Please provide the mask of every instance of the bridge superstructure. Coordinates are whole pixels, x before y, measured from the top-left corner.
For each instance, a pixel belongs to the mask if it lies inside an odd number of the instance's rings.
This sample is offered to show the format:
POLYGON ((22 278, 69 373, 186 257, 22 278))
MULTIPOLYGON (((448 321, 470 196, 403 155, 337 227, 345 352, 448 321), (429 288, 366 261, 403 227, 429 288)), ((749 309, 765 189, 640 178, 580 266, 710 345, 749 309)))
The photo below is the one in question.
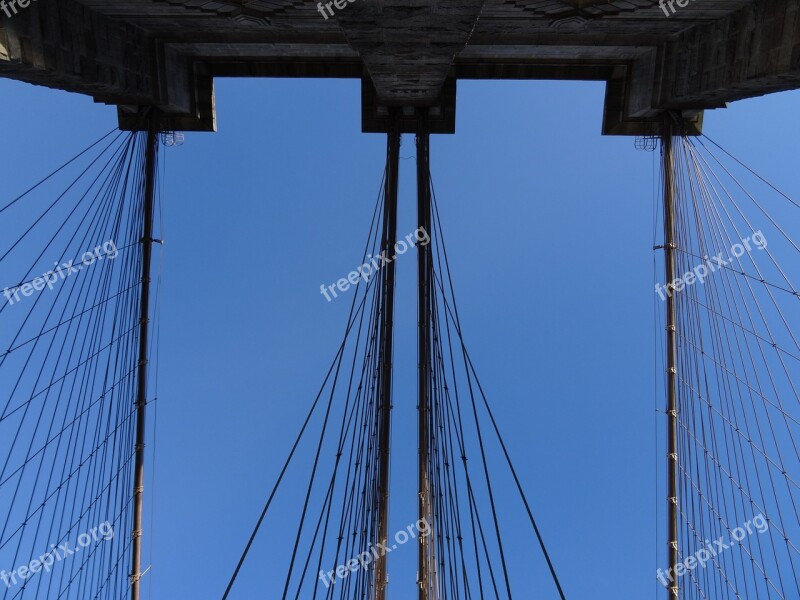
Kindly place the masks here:
MULTIPOLYGON (((98 101, 119 106, 122 127, 135 127, 129 116, 144 106, 157 107, 165 117, 165 129, 208 131, 215 130, 214 77, 288 77, 361 78, 364 131, 386 131, 387 107, 401 107, 409 117, 417 107, 426 107, 433 132, 453 132, 457 81, 467 79, 562 79, 607 81, 607 91, 602 129, 605 134, 658 135, 662 111, 678 111, 697 128, 702 110, 723 107, 726 102, 800 87, 798 0, 494 0, 339 0, 338 5, 295 0, 62 0, 30 2, 22 9, 18 0, 11 18, 0 12, 0 76, 89 95, 98 101)), ((413 132, 412 118, 404 129, 413 132)))
MULTIPOLYGON (((152 246, 155 239, 158 137, 162 131, 215 131, 214 79, 218 77, 360 78, 363 131, 387 133, 387 166, 367 246, 374 253, 396 250, 397 188, 402 133, 414 133, 417 141, 418 218, 431 243, 418 248, 419 347, 419 600, 460 600, 477 588, 483 598, 486 573, 496 597, 512 597, 484 440, 494 433, 560 598, 566 597, 462 338, 430 170, 430 134, 454 133, 458 80, 597 80, 607 82, 602 133, 661 138, 665 329, 664 416, 666 430, 667 598, 787 597, 800 592, 800 345, 792 327, 800 292, 773 255, 761 261, 702 262, 719 250, 765 239, 731 191, 741 192, 791 253, 800 251, 790 232, 711 154, 690 139, 702 134, 703 111, 762 94, 800 88, 800 0, 0 0, 0 76, 90 96, 118 108, 120 129, 132 133, 109 140, 110 133, 73 159, 103 148, 74 182, 39 216, 21 213, 30 223, 0 256, 0 263, 19 252, 30 231, 46 227, 54 208, 97 165, 104 164, 74 208, 51 226, 48 247, 71 231, 61 258, 69 258, 74 242, 112 235, 126 242, 129 258, 93 270, 97 278, 31 304, 27 314, 0 305, 0 374, 17 380, 0 416, 10 442, 0 485, 17 486, 1 505, 0 549, 16 545, 15 558, 49 529, 67 537, 89 512, 116 511, 114 522, 131 530, 130 545, 103 551, 64 584, 58 597, 78 598, 94 585, 95 597, 137 599, 144 569, 141 561, 148 378, 152 246), (737 523, 756 512, 770 531, 771 548, 744 546, 682 581, 691 552, 706 536, 736 536, 737 523), (50 448, 72 443, 75 469, 50 465, 50 480, 40 488, 40 477, 50 448), (76 427, 98 431, 95 446, 72 438, 76 427), (466 465, 469 442, 479 447, 482 472, 466 465), (81 390, 73 393, 57 383, 81 375, 81 390), (86 508, 65 532, 71 505, 86 508)), ((347 528, 362 544, 387 544, 392 409, 394 270, 391 265, 355 292, 284 588, 300 597, 312 559, 335 548, 334 567, 348 546, 342 546, 347 528), (350 381, 360 381, 342 400, 340 438, 313 540, 303 537, 347 341, 353 353, 350 381)), ((338 598, 384 600, 388 596, 387 558, 376 554, 371 567, 337 588, 338 598)), ((280 483, 274 487, 222 599, 230 593, 280 483)), ((42 278, 29 280, 43 254, 17 276, 26 297, 42 278)), ((23 210, 18 201, 38 187, 0 207, 0 212, 23 210)))

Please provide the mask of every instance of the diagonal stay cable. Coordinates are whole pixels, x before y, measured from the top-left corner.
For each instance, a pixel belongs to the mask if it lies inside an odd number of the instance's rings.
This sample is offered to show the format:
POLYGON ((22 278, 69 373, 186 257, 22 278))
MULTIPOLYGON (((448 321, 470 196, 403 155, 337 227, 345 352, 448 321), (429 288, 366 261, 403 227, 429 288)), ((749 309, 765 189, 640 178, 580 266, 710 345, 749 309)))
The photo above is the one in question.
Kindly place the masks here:
POLYGON ((356 316, 363 308, 367 295, 365 295, 360 302, 359 307, 352 316, 345 332, 343 340, 338 349, 330 367, 316 396, 309 410, 298 435, 280 472, 277 480, 260 515, 258 520, 223 595, 221 600, 226 600, 244 563, 277 491, 290 464, 311 419, 318 405, 328 381, 335 369, 337 363, 344 352, 350 331, 355 323, 356 316))

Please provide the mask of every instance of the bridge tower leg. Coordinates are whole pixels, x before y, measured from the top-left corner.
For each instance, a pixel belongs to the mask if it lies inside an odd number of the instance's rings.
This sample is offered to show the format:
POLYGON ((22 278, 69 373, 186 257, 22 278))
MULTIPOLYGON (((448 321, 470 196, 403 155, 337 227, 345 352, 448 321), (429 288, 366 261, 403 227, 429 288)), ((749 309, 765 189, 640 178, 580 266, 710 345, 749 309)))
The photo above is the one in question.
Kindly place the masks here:
POLYGON ((151 272, 156 171, 156 165, 158 146, 158 113, 152 108, 147 116, 147 129, 145 165, 145 192, 143 210, 142 254, 138 362, 136 410, 136 436, 133 495, 132 564, 130 578, 131 600, 140 600, 140 582, 142 574, 141 558, 143 523, 145 424, 147 396, 148 338, 151 272))
MULTIPOLYGON (((392 389, 393 331, 395 280, 395 264, 392 260, 385 268, 382 291, 384 312, 382 316, 380 346, 381 350, 379 440, 379 486, 378 541, 382 544, 387 544, 388 536, 388 520, 392 389)), ((385 185, 382 248, 388 256, 393 256, 397 238, 397 212, 400 140, 401 136, 399 119, 395 117, 390 124, 387 139, 387 169, 385 185)), ((375 600, 385 600, 387 581, 387 556, 381 555, 376 558, 375 567, 375 600)))
MULTIPOLYGON (((420 532, 418 539, 418 570, 419 600, 428 600, 431 586, 431 538, 433 523, 431 517, 429 476, 428 472, 430 431, 429 430, 429 399, 431 328, 431 287, 432 272, 430 244, 417 246, 418 258, 418 410, 419 461, 418 468, 418 517, 420 521, 425 520, 429 523, 428 534, 424 535, 420 532)), ((426 117, 419 116, 419 130, 416 140, 417 163, 418 205, 418 227, 431 234, 431 209, 429 149, 430 136, 426 117)))
MULTIPOLYGON (((666 408, 667 424, 667 470, 668 562, 669 572, 672 576, 668 584, 668 599, 675 600, 679 597, 679 586, 676 572, 678 564, 678 451, 677 428, 678 424, 677 401, 677 363, 676 290, 667 290, 666 307, 666 355, 667 359, 666 386, 667 404, 666 408)), ((668 113, 664 119, 661 133, 664 189, 664 240, 666 285, 676 279, 675 190, 675 165, 673 139, 677 120, 673 114, 668 113)))

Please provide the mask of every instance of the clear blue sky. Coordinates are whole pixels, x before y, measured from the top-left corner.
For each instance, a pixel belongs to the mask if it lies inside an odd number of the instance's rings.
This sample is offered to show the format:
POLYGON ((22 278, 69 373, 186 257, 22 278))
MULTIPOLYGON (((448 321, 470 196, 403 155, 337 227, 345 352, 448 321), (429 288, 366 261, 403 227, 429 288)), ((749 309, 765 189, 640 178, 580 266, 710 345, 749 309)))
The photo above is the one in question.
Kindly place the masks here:
MULTIPOLYGON (((604 85, 573 82, 460 82, 456 134, 432 139, 432 173, 444 222, 467 342, 569 598, 625 600, 662 597, 654 570, 663 564, 661 453, 656 444, 656 408, 663 405, 656 361, 655 301, 652 253, 656 154, 634 150, 633 138, 600 136, 604 85)), ((385 137, 360 133, 359 81, 217 80, 218 134, 187 134, 184 146, 164 149, 167 174, 162 186, 165 216, 157 434, 155 469, 148 462, 146 564, 151 564, 144 597, 159 600, 219 598, 290 445, 336 349, 349 307, 347 301, 325 302, 318 289, 357 267, 383 167, 385 137)), ((66 93, 0 80, 4 109, 0 181, 10 198, 115 125, 116 110, 66 93)), ((800 196, 796 170, 800 129, 796 109, 800 94, 790 93, 738 103, 706 115, 705 132, 796 197, 800 196)), ((415 492, 416 262, 411 254, 398 260, 393 503, 391 532, 415 521, 415 492)), ((286 569, 286 541, 293 532, 291 519, 280 517, 282 507, 296 506, 302 478, 289 478, 272 519, 268 519, 232 595, 236 599, 276 598, 286 569)), ((557 598, 525 521, 508 537, 516 598, 557 598)), ((415 230, 414 137, 403 137, 399 233, 415 230)), ((414 596, 415 547, 410 544, 392 556, 390 598, 404 600, 414 596)))

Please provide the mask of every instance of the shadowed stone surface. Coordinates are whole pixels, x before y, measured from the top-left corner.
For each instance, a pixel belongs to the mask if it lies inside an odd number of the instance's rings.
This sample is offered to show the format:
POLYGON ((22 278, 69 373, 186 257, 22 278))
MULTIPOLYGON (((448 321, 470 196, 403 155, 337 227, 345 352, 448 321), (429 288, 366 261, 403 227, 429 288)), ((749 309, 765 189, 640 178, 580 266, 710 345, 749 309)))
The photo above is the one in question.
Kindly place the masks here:
POLYGON ((133 124, 127 116, 142 106, 158 106, 169 116, 168 125, 183 130, 214 130, 213 78, 227 76, 334 77, 362 78, 371 89, 363 95, 373 103, 364 113, 379 114, 387 107, 413 108, 432 106, 451 114, 441 103, 455 94, 441 92, 448 79, 586 79, 608 81, 603 131, 612 134, 652 134, 664 110, 683 110, 687 119, 729 101, 800 87, 800 0, 692 0, 673 14, 653 0, 357 0, 332 7, 335 16, 325 19, 312 0, 38 0, 8 17, 0 11, 0 76, 87 94, 102 102, 119 105, 123 124, 133 124))

